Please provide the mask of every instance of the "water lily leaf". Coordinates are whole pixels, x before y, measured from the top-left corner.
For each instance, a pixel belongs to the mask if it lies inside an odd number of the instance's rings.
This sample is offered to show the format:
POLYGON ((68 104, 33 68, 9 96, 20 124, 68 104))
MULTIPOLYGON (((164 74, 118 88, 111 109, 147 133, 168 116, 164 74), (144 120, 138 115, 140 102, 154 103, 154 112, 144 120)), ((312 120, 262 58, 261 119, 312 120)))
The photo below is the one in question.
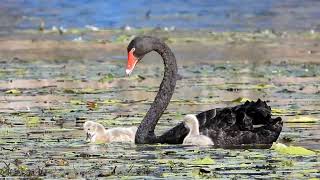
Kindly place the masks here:
POLYGON ((185 105, 194 105, 205 104, 209 104, 213 102, 212 100, 204 100, 198 101, 182 99, 175 99, 171 100, 171 103, 185 105))
POLYGON ((276 87, 274 85, 264 84, 259 84, 254 86, 253 85, 253 89, 266 89, 276 87))
POLYGON ((293 167, 295 164, 293 160, 285 160, 281 162, 281 165, 287 167, 293 167))
POLYGON ((100 93, 100 91, 95 89, 90 88, 86 88, 84 89, 64 89, 64 93, 73 94, 95 94, 100 93))
POLYGON ((38 117, 26 117, 25 122, 28 127, 35 127, 39 125, 40 123, 40 118, 38 117))
POLYGON ((288 111, 284 109, 272 108, 272 114, 275 115, 280 115, 287 114, 288 111))
POLYGON ((110 73, 105 76, 99 79, 98 82, 105 83, 106 82, 110 82, 114 79, 114 75, 110 73))
POLYGON ((104 104, 118 104, 122 102, 121 100, 111 99, 107 99, 102 102, 104 104))
POLYGON ((294 146, 286 146, 285 144, 279 143, 273 143, 272 147, 270 148, 282 154, 295 155, 313 155, 317 154, 315 152, 302 147, 294 146))
POLYGON ((202 165, 206 165, 213 164, 215 161, 208 156, 209 157, 202 158, 204 159, 199 159, 193 160, 192 164, 202 165))
POLYGON ((52 159, 45 161, 45 166, 65 166, 69 165, 69 162, 67 160, 61 159, 52 159))
POLYGON ((64 89, 64 93, 73 94, 73 93, 77 93, 77 91, 73 89, 64 89))
POLYGON ((239 103, 243 103, 247 101, 252 101, 250 99, 242 97, 239 97, 239 98, 232 100, 232 102, 239 103))
POLYGON ((29 168, 25 165, 19 165, 18 168, 20 172, 26 172, 28 169, 29 168))
POLYGON ((316 123, 318 120, 309 116, 297 116, 293 118, 291 118, 284 122, 291 123, 316 123))
POLYGON ((21 91, 16 89, 13 89, 5 91, 6 95, 7 94, 20 95, 21 93, 21 91))
POLYGON ((86 89, 82 89, 78 91, 78 93, 83 94, 94 94, 98 92, 94 89, 90 88, 84 88, 86 89))
POLYGON ((162 164, 166 164, 170 166, 171 166, 175 164, 186 164, 190 163, 190 161, 186 159, 157 159, 158 163, 162 164))
POLYGON ((70 104, 75 105, 84 105, 85 103, 83 101, 79 100, 70 100, 70 104))
POLYGON ((273 115, 282 116, 286 115, 287 116, 291 116, 301 113, 300 111, 289 109, 288 109, 272 108, 272 113, 273 115))

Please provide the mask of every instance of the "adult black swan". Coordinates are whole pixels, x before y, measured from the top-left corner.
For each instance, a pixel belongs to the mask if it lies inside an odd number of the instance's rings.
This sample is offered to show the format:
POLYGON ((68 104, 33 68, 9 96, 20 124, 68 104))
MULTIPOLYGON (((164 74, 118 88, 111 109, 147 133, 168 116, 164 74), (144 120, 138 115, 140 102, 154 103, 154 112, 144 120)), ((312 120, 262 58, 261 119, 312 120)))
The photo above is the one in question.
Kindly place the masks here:
MULTIPOLYGON (((201 133, 211 138, 215 145, 220 147, 224 147, 244 145, 253 145, 257 144, 270 145, 277 139, 282 129, 283 123, 281 117, 271 118, 271 109, 267 104, 259 99, 257 102, 249 102, 233 107, 219 108, 206 111, 196 115, 199 122, 199 128, 201 133), (253 125, 260 125, 258 128, 253 125)), ((167 143, 170 144, 181 144, 188 133, 188 131, 182 123, 179 124, 160 136, 156 136, 154 132, 157 123, 168 105, 173 94, 177 78, 177 66, 175 56, 169 47, 161 40, 157 38, 148 36, 135 37, 129 44, 127 48, 128 54, 128 60, 126 74, 130 75, 137 63, 149 52, 155 51, 161 55, 164 65, 164 76, 157 94, 151 106, 143 120, 139 126, 136 134, 135 141, 138 144, 167 143)))

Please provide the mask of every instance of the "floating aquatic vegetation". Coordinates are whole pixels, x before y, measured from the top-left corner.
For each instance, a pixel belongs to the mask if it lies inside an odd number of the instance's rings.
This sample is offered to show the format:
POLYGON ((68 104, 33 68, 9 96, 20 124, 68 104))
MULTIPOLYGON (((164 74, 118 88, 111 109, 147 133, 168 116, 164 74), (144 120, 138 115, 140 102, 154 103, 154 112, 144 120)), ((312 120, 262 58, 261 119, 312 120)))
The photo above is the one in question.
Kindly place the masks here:
POLYGON ((290 108, 292 109, 283 109, 272 107, 272 114, 275 116, 294 116, 296 115, 301 114, 303 113, 299 110, 297 110, 290 108))
POLYGON ((115 104, 119 104, 123 103, 123 101, 116 99, 107 99, 102 102, 104 104, 111 105, 115 104))
POLYGON ((26 117, 25 120, 25 124, 26 122, 27 127, 35 127, 39 126, 40 122, 40 118, 38 117, 26 117))
POLYGON ((114 75, 110 73, 105 76, 99 79, 98 82, 103 82, 101 83, 109 82, 113 81, 114 77, 114 75))
POLYGON ((13 89, 5 91, 6 94, 19 95, 21 94, 21 91, 17 89, 13 89))
POLYGON ((103 92, 103 90, 96 89, 90 88, 86 88, 84 89, 64 89, 63 93, 64 91, 64 93, 75 94, 95 94, 103 92))
POLYGON ((201 165, 208 165, 213 164, 216 162, 208 156, 207 157, 193 160, 192 163, 192 164, 201 165))
POLYGON ((74 99, 69 101, 71 103, 69 104, 76 105, 85 105, 85 102, 81 101, 83 100, 78 100, 74 99))
POLYGON ((272 114, 275 115, 280 115, 287 114, 288 111, 286 109, 272 108, 271 111, 272 109, 272 114))
POLYGON ((278 152, 282 154, 293 155, 315 155, 317 154, 313 151, 306 149, 302 147, 294 146, 286 146, 285 144, 277 143, 273 143, 272 147, 270 148, 273 149, 278 152))
POLYGON ((69 164, 69 162, 67 160, 63 159, 49 159, 51 160, 47 160, 45 163, 45 166, 68 166, 69 164))
POLYGON ((244 97, 238 97, 240 98, 235 98, 237 99, 232 100, 232 102, 239 103, 245 103, 247 101, 253 101, 249 99, 244 97))
POLYGON ((295 116, 297 117, 290 118, 285 121, 287 123, 315 123, 319 121, 319 120, 313 117, 307 116, 295 116))
POLYGON ((281 165, 287 167, 293 167, 295 164, 296 163, 292 160, 283 160, 282 162, 281 160, 281 165))
POLYGON ((274 85, 266 84, 260 84, 252 86, 253 89, 259 89, 257 90, 265 89, 274 88, 275 86, 274 85))

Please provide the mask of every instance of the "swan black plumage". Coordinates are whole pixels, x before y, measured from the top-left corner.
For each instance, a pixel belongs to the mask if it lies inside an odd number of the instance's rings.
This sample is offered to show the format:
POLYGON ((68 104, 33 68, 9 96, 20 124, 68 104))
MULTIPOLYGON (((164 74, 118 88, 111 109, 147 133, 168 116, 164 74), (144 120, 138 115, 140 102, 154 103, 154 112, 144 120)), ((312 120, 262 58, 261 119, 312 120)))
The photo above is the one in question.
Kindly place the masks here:
MULTIPOLYGON (((259 99, 255 102, 248 102, 234 107, 218 108, 202 112, 196 115, 199 122, 199 128, 201 133, 211 138, 215 145, 219 147, 226 147, 244 145, 251 145, 260 144, 269 146, 278 138, 282 129, 283 123, 281 117, 271 118, 271 108, 263 101, 259 99), (255 128, 254 125, 261 125, 255 128)), ((154 51, 161 55, 164 65, 164 76, 159 88, 159 90, 149 110, 139 126, 136 134, 135 141, 138 144, 166 143, 171 144, 182 144, 183 140, 188 133, 188 129, 181 123, 177 125, 160 136, 156 136, 154 132, 157 123, 168 105, 173 94, 177 78, 177 66, 175 56, 169 47, 161 40, 157 38, 149 36, 141 36, 133 39, 129 44, 127 48, 128 54, 128 60, 126 74, 130 75, 138 62, 149 52, 154 51)))

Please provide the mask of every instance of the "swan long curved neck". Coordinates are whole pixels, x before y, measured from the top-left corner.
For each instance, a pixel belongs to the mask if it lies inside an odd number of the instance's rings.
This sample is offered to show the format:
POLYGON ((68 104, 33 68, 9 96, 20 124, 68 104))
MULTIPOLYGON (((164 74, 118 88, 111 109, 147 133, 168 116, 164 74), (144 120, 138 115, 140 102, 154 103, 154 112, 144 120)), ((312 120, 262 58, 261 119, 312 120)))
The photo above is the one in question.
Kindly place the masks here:
POLYGON ((163 60, 164 66, 164 76, 159 88, 159 90, 151 106, 143 120, 138 128, 135 139, 135 142, 139 144, 153 143, 157 143, 157 138, 154 132, 157 123, 160 118, 167 107, 173 94, 176 83, 177 75, 177 66, 175 57, 170 48, 163 42, 157 39, 155 39, 153 43, 153 50, 160 54, 163 60))

